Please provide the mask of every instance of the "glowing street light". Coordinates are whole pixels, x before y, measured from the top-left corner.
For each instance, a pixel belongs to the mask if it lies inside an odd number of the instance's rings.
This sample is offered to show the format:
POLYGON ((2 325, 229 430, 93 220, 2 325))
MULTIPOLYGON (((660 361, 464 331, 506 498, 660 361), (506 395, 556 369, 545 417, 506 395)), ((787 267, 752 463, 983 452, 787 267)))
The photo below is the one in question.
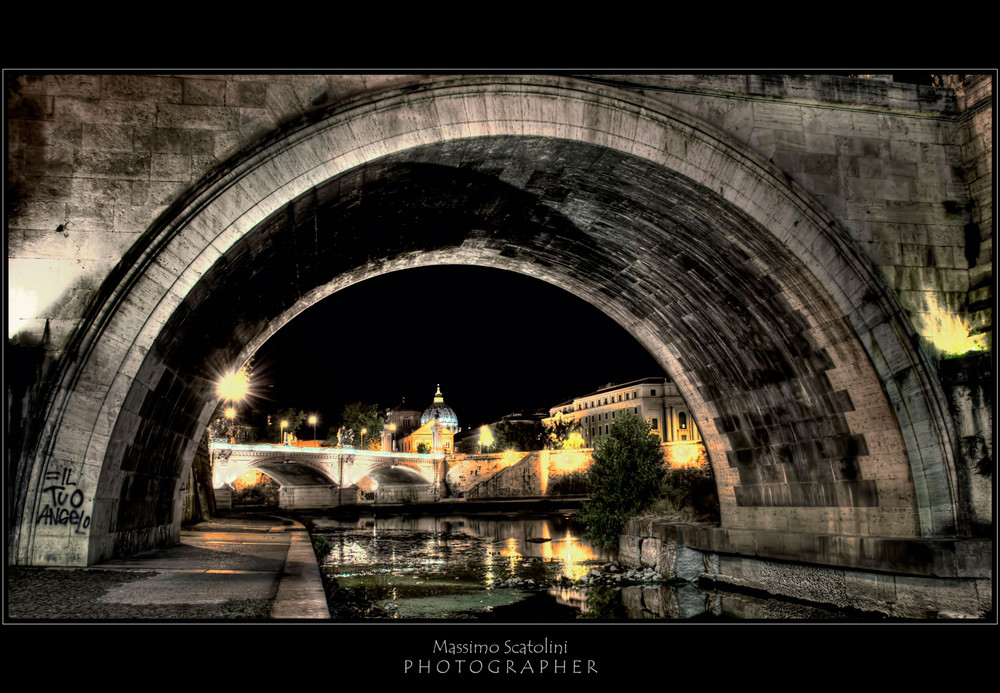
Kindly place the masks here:
POLYGON ((360 449, 364 451, 364 436, 367 432, 367 428, 362 428, 360 432, 361 434, 361 442, 360 449))
POLYGON ((238 401, 243 399, 247 395, 249 387, 249 377, 245 370, 242 369, 234 373, 227 374, 220 379, 217 389, 218 394, 222 399, 232 401, 238 401))
POLYGON ((395 451, 395 438, 396 424, 392 423, 388 427, 391 433, 391 437, 392 443, 391 447, 393 452, 395 451))
POLYGON ((288 427, 288 421, 283 419, 280 423, 281 435, 281 441, 283 445, 287 444, 285 438, 286 434, 284 429, 288 427))
POLYGON ((484 449, 493 445, 494 441, 490 428, 486 425, 482 425, 480 430, 479 445, 480 443, 481 453, 484 449))
POLYGON ((317 415, 311 415, 307 421, 312 425, 314 433, 313 440, 316 441, 316 433, 317 415))

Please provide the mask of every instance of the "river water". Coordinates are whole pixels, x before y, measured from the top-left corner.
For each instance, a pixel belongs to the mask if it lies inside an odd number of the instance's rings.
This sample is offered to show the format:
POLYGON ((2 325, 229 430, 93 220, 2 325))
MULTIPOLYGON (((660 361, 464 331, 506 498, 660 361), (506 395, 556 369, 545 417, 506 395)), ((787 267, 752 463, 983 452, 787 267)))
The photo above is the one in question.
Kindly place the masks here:
POLYGON ((324 536, 333 548, 322 561, 321 569, 341 587, 379 606, 379 618, 429 620, 471 620, 516 623, 565 622, 579 619, 634 620, 837 619, 840 615, 779 601, 704 590, 693 584, 646 583, 623 586, 580 586, 579 579, 617 559, 614 552, 598 548, 582 536, 584 532, 571 513, 555 513, 542 516, 479 513, 438 516, 366 515, 348 520, 323 517, 313 519, 313 533, 324 536))

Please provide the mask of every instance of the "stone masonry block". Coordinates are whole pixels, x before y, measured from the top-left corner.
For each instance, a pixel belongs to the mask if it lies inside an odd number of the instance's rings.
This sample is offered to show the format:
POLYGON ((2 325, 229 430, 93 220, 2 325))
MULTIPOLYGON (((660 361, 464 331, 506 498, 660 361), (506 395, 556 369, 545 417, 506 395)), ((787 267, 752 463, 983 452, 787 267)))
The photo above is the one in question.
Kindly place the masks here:
POLYGON ((619 537, 619 560, 625 565, 632 567, 639 567, 641 564, 641 548, 642 538, 637 536, 629 535, 623 535, 619 537))
POLYGON ((58 98, 55 100, 53 117, 58 120, 73 121, 84 123, 98 123, 144 125, 152 125, 156 119, 156 104, 139 102, 87 101, 75 99, 58 98))
POLYGON ((658 568, 661 553, 663 546, 663 542, 655 538, 647 537, 642 540, 640 551, 640 565, 644 567, 658 568))
POLYGON ((265 107, 268 85, 258 82, 235 81, 229 80, 225 86, 225 102, 227 106, 235 106, 255 108, 261 108, 265 107))
POLYGON ((164 104, 159 107, 156 124, 160 127, 171 128, 185 128, 205 130, 218 130, 222 131, 235 129, 239 122, 233 109, 223 106, 179 104, 164 104))
POLYGON ((700 551, 683 546, 677 548, 676 568, 675 573, 677 579, 693 582, 697 581, 705 570, 704 554, 700 551))
POLYGON ((101 98, 107 100, 132 101, 151 101, 159 103, 176 103, 181 100, 182 94, 183 79, 171 76, 166 76, 135 74, 112 74, 101 76, 101 98))
POLYGON ((131 125, 109 124, 88 124, 83 124, 81 146, 85 149, 114 150, 131 151, 134 147, 135 128, 131 125))
POLYGON ((222 79, 202 79, 188 78, 183 80, 182 92, 183 96, 183 102, 187 104, 208 105, 223 105, 226 101, 226 81, 222 79))
POLYGON ((215 133, 204 130, 195 130, 176 128, 156 128, 152 131, 150 147, 153 152, 171 154, 182 154, 191 155, 200 154, 208 156, 214 156, 215 142, 215 133))

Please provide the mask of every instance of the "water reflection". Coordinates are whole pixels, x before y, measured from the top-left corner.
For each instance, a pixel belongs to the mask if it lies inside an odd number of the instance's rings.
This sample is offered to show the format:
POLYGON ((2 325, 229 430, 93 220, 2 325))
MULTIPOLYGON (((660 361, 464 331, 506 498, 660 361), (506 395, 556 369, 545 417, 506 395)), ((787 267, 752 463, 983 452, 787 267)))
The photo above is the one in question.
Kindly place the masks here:
POLYGON ((516 575, 521 566, 538 560, 555 567, 552 576, 575 580, 585 575, 594 564, 605 563, 614 559, 614 552, 598 549, 581 537, 582 531, 575 526, 572 517, 564 515, 540 518, 475 517, 454 515, 434 517, 362 517, 354 521, 323 519, 314 521, 316 531, 325 534, 333 548, 324 563, 342 568, 343 575, 369 572, 374 567, 389 567, 405 572, 440 573, 460 564, 473 570, 478 562, 486 587, 516 575))
POLYGON ((831 619, 842 615, 774 600, 704 590, 694 584, 626 584, 619 586, 575 584, 592 570, 615 560, 615 553, 593 546, 568 514, 533 518, 499 516, 414 516, 366 517, 351 521, 328 519, 314 520, 314 531, 325 536, 333 548, 323 561, 323 570, 345 588, 360 589, 382 609, 392 600, 389 618, 502 620, 508 622, 532 622, 583 619, 613 620, 753 619, 831 619))

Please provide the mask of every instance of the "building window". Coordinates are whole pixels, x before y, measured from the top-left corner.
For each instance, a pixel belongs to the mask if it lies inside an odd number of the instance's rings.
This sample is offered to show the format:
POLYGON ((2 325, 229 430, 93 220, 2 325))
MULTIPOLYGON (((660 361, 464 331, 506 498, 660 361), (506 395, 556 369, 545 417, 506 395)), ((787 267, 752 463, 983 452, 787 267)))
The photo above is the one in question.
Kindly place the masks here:
POLYGON ((658 430, 658 419, 654 417, 654 418, 651 419, 651 428, 654 430, 658 430))
POLYGON ((609 430, 609 426, 607 425, 605 425, 605 434, 608 434, 609 430))
POLYGON ((687 425, 687 418, 686 413, 680 412, 678 415, 678 429, 686 429, 687 425))
POLYGON ((656 391, 657 390, 653 389, 651 391, 651 396, 656 396, 656 391))

